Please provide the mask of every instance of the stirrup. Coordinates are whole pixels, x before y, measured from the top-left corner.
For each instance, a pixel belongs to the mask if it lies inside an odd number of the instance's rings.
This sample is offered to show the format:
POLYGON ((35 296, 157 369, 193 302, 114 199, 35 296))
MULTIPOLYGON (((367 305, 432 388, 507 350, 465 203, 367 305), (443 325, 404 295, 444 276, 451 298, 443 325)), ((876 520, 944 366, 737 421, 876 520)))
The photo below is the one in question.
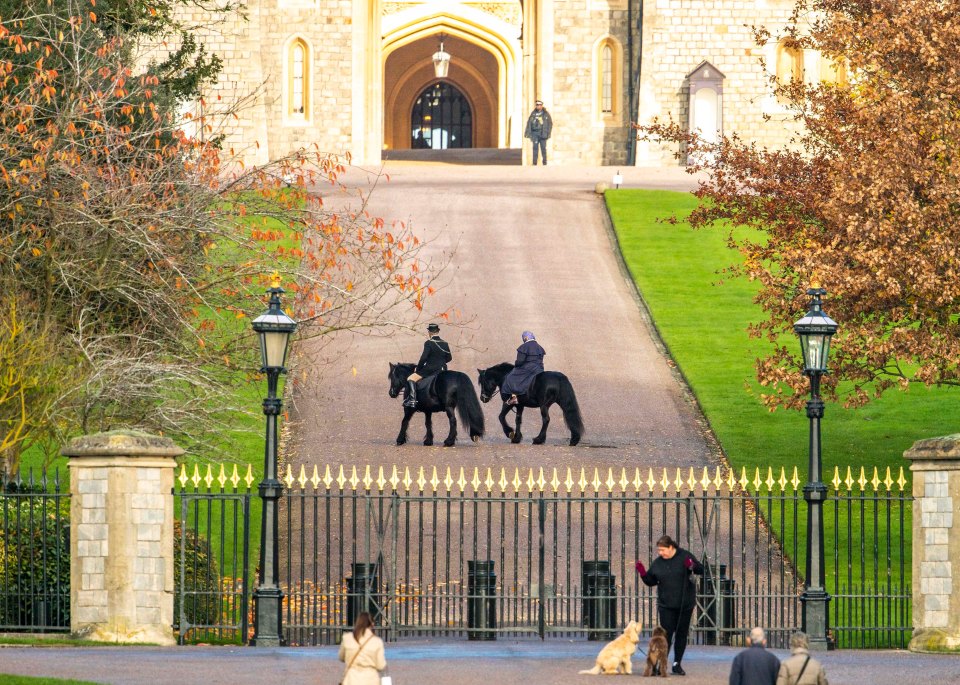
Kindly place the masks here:
POLYGON ((505 403, 510 406, 515 406, 519 404, 519 401, 516 395, 510 395, 512 396, 508 398, 505 403))
POLYGON ((402 403, 402 407, 412 408, 416 408, 416 399, 412 396, 405 399, 402 403))

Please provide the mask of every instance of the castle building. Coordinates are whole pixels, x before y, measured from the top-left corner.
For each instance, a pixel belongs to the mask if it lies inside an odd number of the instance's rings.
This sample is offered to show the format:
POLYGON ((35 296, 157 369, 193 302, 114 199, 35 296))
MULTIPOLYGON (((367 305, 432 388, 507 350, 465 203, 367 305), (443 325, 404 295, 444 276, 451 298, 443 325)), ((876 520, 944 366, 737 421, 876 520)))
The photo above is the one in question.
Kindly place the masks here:
POLYGON ((829 66, 816 54, 805 54, 776 39, 789 19, 794 0, 503 0, 499 1, 403 0, 247 0, 246 17, 205 25, 202 41, 225 61, 220 80, 204 102, 247 101, 227 132, 226 143, 250 162, 261 163, 302 147, 337 153, 350 152, 355 163, 374 164, 389 156, 452 148, 512 150, 527 163, 532 153, 523 138, 526 119, 537 99, 543 100, 555 123, 549 146, 551 164, 670 166, 685 163, 668 147, 635 141, 629 123, 670 117, 709 138, 733 133, 765 145, 786 142, 793 125, 786 106, 771 94, 770 77, 814 79, 828 77, 829 66), (775 38, 763 49, 756 46, 750 26, 766 26, 775 38))

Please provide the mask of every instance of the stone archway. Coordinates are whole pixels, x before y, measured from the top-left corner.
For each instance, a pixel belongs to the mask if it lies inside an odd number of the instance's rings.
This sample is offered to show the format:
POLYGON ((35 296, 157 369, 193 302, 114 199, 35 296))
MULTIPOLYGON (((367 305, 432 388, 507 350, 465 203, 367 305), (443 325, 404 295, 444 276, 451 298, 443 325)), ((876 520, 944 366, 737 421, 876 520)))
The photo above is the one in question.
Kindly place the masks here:
POLYGON ((500 147, 499 108, 497 85, 498 71, 496 62, 490 54, 481 48, 465 41, 449 37, 445 37, 445 47, 454 57, 448 78, 436 79, 431 57, 437 48, 438 40, 436 36, 429 36, 393 51, 385 61, 384 149, 411 149, 412 113, 416 100, 424 90, 439 82, 450 84, 460 92, 469 103, 473 120, 471 147, 500 147))
POLYGON ((383 149, 411 149, 412 113, 415 100, 426 88, 438 82, 431 59, 443 33, 445 49, 452 55, 448 76, 442 80, 460 91, 469 103, 473 121, 471 146, 479 148, 519 147, 522 141, 521 84, 521 57, 516 26, 493 15, 460 4, 456 17, 440 10, 436 3, 426 3, 383 17, 383 149))

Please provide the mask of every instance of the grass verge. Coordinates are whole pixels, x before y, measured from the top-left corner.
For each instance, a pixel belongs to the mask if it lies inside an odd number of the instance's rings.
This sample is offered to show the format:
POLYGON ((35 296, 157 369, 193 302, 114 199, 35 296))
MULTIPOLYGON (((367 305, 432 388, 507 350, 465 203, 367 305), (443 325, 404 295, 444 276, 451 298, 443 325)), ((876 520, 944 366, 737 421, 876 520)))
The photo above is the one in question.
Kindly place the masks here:
MULTIPOLYGON (((698 202, 691 194, 662 191, 624 190, 607 192, 606 200, 623 257, 666 346, 682 371, 738 476, 744 468, 751 480, 758 470, 764 479, 769 468, 777 478, 782 467, 789 478, 796 467, 802 483, 807 477, 809 423, 804 413, 780 410, 772 413, 763 406, 754 369, 754 360, 765 352, 766 342, 748 338, 746 326, 764 315, 753 301, 757 285, 742 279, 724 280, 719 270, 740 260, 738 254, 726 245, 726 231, 718 228, 695 231, 683 222, 674 225, 661 221, 668 216, 684 217, 698 202)), ((862 471, 870 481, 876 468, 882 481, 888 466, 895 481, 902 467, 909 482, 910 475, 902 455, 916 440, 955 432, 960 420, 960 407, 950 389, 914 388, 907 393, 892 391, 859 410, 828 403, 822 426, 824 481, 832 481, 837 471, 843 479, 849 470, 856 480, 862 471)), ((827 564, 833 587, 865 583, 895 586, 908 581, 911 523, 908 505, 902 525, 896 508, 889 523, 881 505, 867 495, 848 510, 839 506, 836 520, 827 522, 828 550, 868 547, 875 545, 883 566, 872 569, 858 557, 827 564), (905 563, 904 577, 898 577, 901 561, 905 563)), ((799 530, 795 541, 791 530, 779 529, 785 549, 804 549, 805 530, 799 530)), ((903 495, 910 498, 910 482, 903 485, 903 495)), ((888 487, 881 483, 876 489, 883 494, 888 487)), ((868 494, 875 492, 871 483, 864 488, 868 494)), ((894 483, 889 489, 896 494, 900 487, 894 483)), ((771 521, 776 526, 776 511, 771 521)))

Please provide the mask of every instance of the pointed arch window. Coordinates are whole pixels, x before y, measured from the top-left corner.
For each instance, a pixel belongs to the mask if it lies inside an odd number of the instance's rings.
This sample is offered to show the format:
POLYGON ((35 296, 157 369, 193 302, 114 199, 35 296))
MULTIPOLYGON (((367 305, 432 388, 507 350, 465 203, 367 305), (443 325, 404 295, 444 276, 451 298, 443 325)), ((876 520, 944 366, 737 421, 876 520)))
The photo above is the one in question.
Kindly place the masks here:
POLYGON ((607 36, 597 43, 595 59, 596 118, 603 121, 609 121, 614 119, 620 114, 621 106, 622 47, 614 38, 607 36))
MULTIPOLYGON (((803 82, 804 76, 803 51, 797 47, 793 39, 785 38, 777 43, 776 56, 776 73, 778 86, 786 86, 794 82, 803 82)), ((781 94, 778 98, 782 101, 787 100, 786 96, 781 94)))
POLYGON ((602 47, 601 56, 601 112, 604 114, 613 114, 613 49, 608 43, 602 47))
POLYGON ((297 38, 290 42, 287 57, 287 115, 292 118, 308 118, 310 113, 310 54, 307 44, 303 39, 297 38))

